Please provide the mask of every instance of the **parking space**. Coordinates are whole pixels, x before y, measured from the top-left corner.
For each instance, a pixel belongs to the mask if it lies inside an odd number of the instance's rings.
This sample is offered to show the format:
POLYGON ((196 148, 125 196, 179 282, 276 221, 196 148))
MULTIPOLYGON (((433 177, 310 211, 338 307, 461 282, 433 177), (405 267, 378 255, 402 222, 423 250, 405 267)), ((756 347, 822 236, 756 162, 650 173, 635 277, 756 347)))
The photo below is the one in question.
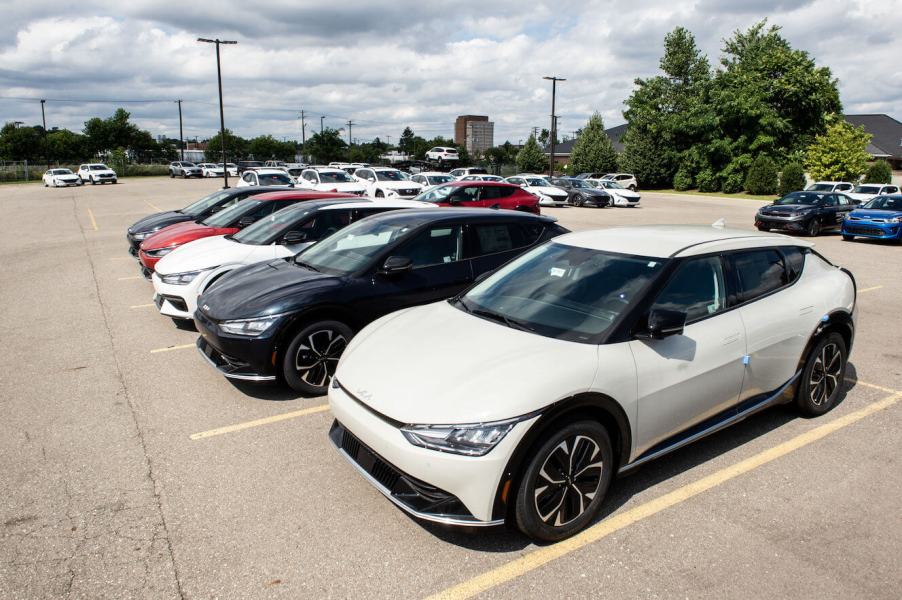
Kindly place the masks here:
MULTIPOLYGON (((331 419, 323 398, 303 398, 281 387, 230 383, 209 367, 193 348, 197 333, 160 316, 151 302, 152 288, 126 253, 125 228, 144 214, 181 207, 220 185, 216 180, 125 179, 118 185, 47 190, 35 185, 8 186, 0 198, 6 225, 0 243, 0 322, 5 350, 0 356, 0 467, 0 597, 354 597, 581 597, 849 597, 896 598, 902 578, 902 471, 897 467, 902 444, 902 355, 895 338, 901 328, 902 248, 886 244, 843 242, 838 234, 818 237, 817 251, 854 272, 859 288, 859 322, 844 401, 822 419, 800 419, 790 407, 777 407, 646 466, 615 483, 601 521, 575 538, 552 546, 536 546, 511 530, 456 531, 414 521, 388 502, 334 451, 326 436, 331 419)), ((641 208, 604 209, 574 208, 543 209, 573 231, 627 224, 711 223, 723 217, 728 225, 751 229, 758 201, 644 193, 641 208)))

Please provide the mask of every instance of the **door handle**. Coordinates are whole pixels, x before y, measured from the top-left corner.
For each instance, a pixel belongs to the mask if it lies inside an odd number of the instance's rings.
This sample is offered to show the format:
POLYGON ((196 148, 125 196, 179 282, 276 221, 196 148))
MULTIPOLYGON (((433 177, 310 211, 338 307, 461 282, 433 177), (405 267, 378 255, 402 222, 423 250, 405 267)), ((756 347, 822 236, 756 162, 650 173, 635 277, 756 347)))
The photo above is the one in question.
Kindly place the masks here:
POLYGON ((724 345, 733 344, 731 343, 737 342, 740 338, 740 332, 735 332, 725 337, 723 341, 724 345))

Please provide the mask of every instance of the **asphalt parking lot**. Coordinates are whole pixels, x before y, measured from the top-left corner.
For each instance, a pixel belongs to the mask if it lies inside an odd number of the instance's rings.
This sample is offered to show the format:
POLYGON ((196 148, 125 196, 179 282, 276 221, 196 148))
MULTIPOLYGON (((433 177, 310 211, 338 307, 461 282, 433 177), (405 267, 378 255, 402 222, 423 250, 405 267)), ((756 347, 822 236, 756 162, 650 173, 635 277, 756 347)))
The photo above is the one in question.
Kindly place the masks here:
MULTIPOLYGON (((537 547, 513 530, 456 531, 415 522, 387 501, 333 450, 326 436, 331 418, 322 398, 299 398, 287 389, 232 384, 211 369, 194 350, 196 333, 160 316, 151 302, 152 289, 126 251, 125 228, 146 213, 180 207, 219 186, 218 180, 125 179, 118 185, 57 189, 22 184, 0 188, 4 229, 0 242, 0 328, 4 347, 0 357, 0 598, 75 598, 443 597, 834 598, 898 598, 902 575, 902 351, 898 346, 902 326, 902 247, 873 243, 843 243, 837 233, 816 239, 818 251, 856 274, 859 292, 859 321, 844 400, 831 412, 817 420, 800 419, 791 408, 778 407, 657 461, 614 483, 602 520, 581 535, 557 545, 537 547)), ((543 208, 573 230, 628 224, 679 223, 708 224, 722 217, 732 226, 751 228, 758 201, 645 193, 639 209, 543 208)))

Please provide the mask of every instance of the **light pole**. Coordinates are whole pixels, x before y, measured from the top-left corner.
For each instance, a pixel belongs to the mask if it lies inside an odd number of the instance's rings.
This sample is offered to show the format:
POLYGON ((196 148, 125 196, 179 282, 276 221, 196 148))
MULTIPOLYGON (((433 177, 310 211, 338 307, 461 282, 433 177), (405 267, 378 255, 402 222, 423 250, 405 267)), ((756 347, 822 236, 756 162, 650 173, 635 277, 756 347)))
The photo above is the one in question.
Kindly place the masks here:
POLYGON ((321 121, 321 127, 320 132, 322 136, 324 129, 324 125, 323 125, 325 117, 327 117, 324 115, 320 117, 321 121))
POLYGON ((220 44, 228 44, 232 45, 237 44, 237 41, 221 40, 217 38, 213 39, 198 38, 198 42, 210 43, 215 44, 216 48, 217 75, 218 83, 221 128, 220 132, 221 138, 221 146, 224 181, 224 189, 228 189, 228 173, 226 157, 225 140, 224 114, 222 92, 221 72, 220 49, 220 44))
POLYGON ((45 106, 46 100, 44 99, 40 99, 42 115, 43 130, 44 150, 45 156, 47 160, 47 169, 50 170, 50 159, 49 154, 47 150, 47 130, 45 114, 45 106))
POLYGON ((555 111, 556 89, 556 83, 559 81, 566 81, 566 79, 555 76, 544 76, 543 79, 552 81, 552 103, 551 122, 550 145, 550 175, 554 177, 555 153, 556 123, 555 111))
POLYGON ((184 162, 184 150, 185 146, 183 134, 182 104, 182 100, 180 99, 175 101, 178 105, 179 120, 180 140, 180 160, 184 162))

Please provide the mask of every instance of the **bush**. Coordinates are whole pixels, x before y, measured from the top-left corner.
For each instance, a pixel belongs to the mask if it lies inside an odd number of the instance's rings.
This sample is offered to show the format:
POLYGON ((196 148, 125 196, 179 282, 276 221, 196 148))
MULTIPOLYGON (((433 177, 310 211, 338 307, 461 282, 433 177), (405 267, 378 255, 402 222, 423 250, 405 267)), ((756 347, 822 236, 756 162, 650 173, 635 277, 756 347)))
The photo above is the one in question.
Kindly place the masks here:
POLYGON ((892 170, 888 162, 884 160, 877 160, 869 166, 864 179, 864 183, 885 184, 892 183, 892 170))
POLYGON ((785 164, 780 175, 778 192, 781 197, 791 192, 802 190, 805 188, 807 182, 805 176, 803 167, 799 162, 791 161, 785 164))
POLYGON ((751 194, 760 195, 772 195, 776 193, 778 188, 778 175, 776 165, 772 159, 765 155, 759 155, 752 164, 749 170, 745 183, 745 187, 751 194))
POLYGON ((744 188, 743 181, 743 177, 741 173, 735 172, 727 175, 723 180, 722 190, 724 193, 731 194, 742 192, 744 188))
POLYGON ((697 175, 696 180, 699 191, 704 192, 717 192, 720 188, 720 182, 716 174, 709 168, 705 168, 697 175))
POLYGON ((692 188, 693 182, 692 178, 688 171, 684 169, 679 169, 675 175, 673 181, 673 188, 678 191, 686 191, 692 188))
POLYGON ((124 175, 127 176, 161 176, 168 175, 168 165, 146 164, 129 164, 126 168, 124 175))

